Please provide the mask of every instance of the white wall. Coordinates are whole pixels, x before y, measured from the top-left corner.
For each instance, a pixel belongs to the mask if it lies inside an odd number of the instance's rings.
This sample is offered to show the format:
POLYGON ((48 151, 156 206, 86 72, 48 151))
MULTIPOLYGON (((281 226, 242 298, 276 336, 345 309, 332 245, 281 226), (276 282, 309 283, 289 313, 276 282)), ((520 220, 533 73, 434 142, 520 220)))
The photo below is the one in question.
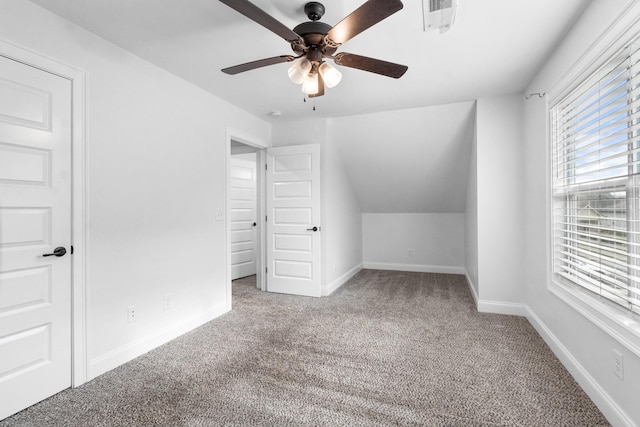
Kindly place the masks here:
POLYGON ((478 310, 523 315, 524 289, 522 274, 523 252, 524 248, 522 224, 523 214, 522 203, 525 196, 521 191, 523 157, 522 114, 522 95, 511 95, 497 98, 486 98, 477 100, 477 122, 476 137, 477 148, 477 187, 478 267, 477 287, 478 291, 478 310))
POLYGON ((362 218, 361 209, 356 195, 343 163, 333 131, 332 120, 328 120, 327 139, 322 149, 323 175, 323 230, 325 234, 323 242, 323 274, 325 278, 323 286, 323 295, 328 295, 363 268, 362 257, 362 218))
POLYGON ((330 292, 364 265, 371 268, 440 272, 465 274, 464 211, 475 107, 473 102, 460 103, 330 119, 310 119, 277 123, 272 130, 273 146, 318 143, 322 145, 323 240, 323 293, 330 292), (407 257, 408 249, 413 249, 413 256, 407 257))
MULTIPOLYGON (((524 194, 525 236, 526 240, 524 274, 529 319, 554 351, 615 427, 640 425, 640 337, 631 335, 625 329, 602 320, 594 321, 587 318, 589 311, 576 309, 550 291, 548 274, 550 262, 549 246, 549 186, 547 112, 547 100, 534 97, 524 102, 526 144, 525 148, 524 181, 521 190, 524 194), (625 376, 623 382, 613 374, 613 348, 623 353, 625 376)), ((577 81, 576 74, 594 67, 598 61, 597 53, 607 46, 626 41, 621 34, 626 27, 638 29, 639 3, 626 0, 596 1, 592 3, 578 23, 559 47, 528 88, 526 93, 547 92, 554 98, 577 81), (635 3, 635 10, 625 9, 630 3, 635 3)), ((630 317, 626 321, 639 321, 630 317)))
POLYGON ((465 215, 458 213, 423 213, 393 214, 363 213, 363 256, 365 268, 392 270, 448 273, 457 274, 464 274, 464 243, 465 215))
POLYGON ((305 144, 324 144, 327 139, 327 120, 322 118, 317 119, 309 119, 290 121, 281 121, 277 122, 272 125, 272 144, 274 147, 279 146, 285 146, 305 144))
POLYGON ((465 266, 467 279, 477 305, 478 295, 478 200, 477 193, 478 189, 477 178, 477 131, 476 120, 474 120, 471 153, 470 157, 466 198, 465 211, 465 266))
POLYGON ((473 101, 453 104, 406 109, 331 119, 330 138, 342 158, 348 180, 353 184, 354 194, 363 212, 363 259, 365 267, 404 270, 464 273, 464 210, 474 109, 473 101), (408 249, 412 249, 412 256, 408 257, 408 249))
POLYGON ((0 39, 87 72, 88 233, 87 272, 87 329, 89 368, 88 377, 92 378, 228 310, 225 247, 225 221, 214 221, 215 213, 225 211, 225 150, 227 126, 238 129, 255 140, 267 142, 270 135, 270 125, 229 104, 28 2, 0 0, 0 39), (139 317, 135 323, 127 323, 126 314, 129 305, 136 305, 139 317), (172 294, 173 309, 162 311, 163 294, 172 294))
POLYGON ((273 126, 273 146, 280 146, 306 144, 321 144, 322 242, 322 295, 326 296, 332 293, 362 268, 362 220, 360 206, 344 167, 341 157, 337 149, 331 120, 319 119, 310 119, 278 123, 273 126))

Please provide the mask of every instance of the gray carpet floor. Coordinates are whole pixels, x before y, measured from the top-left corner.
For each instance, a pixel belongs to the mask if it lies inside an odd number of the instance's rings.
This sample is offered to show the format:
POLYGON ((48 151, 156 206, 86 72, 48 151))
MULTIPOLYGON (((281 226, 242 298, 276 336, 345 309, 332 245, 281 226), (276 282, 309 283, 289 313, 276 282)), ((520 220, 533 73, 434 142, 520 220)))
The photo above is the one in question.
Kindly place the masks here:
POLYGON ((0 422, 0 426, 416 426, 604 426, 608 423, 524 317, 477 313, 464 276, 363 270, 329 297, 319 299, 258 292, 250 279, 233 282, 233 311, 75 389, 69 389, 0 422))

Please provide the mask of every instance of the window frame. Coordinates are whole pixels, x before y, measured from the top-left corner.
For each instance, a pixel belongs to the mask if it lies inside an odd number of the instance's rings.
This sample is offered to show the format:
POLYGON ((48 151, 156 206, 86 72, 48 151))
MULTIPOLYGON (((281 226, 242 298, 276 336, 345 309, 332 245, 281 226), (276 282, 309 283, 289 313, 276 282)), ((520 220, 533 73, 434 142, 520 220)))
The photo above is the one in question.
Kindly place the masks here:
POLYGON ((557 278, 554 269, 555 243, 554 237, 556 198, 554 194, 554 149, 553 109, 575 90, 595 74, 624 48, 640 37, 634 22, 615 34, 611 28, 582 56, 550 91, 546 108, 547 114, 547 186, 547 289, 553 294, 589 320, 640 358, 640 315, 613 302, 577 284, 557 278))

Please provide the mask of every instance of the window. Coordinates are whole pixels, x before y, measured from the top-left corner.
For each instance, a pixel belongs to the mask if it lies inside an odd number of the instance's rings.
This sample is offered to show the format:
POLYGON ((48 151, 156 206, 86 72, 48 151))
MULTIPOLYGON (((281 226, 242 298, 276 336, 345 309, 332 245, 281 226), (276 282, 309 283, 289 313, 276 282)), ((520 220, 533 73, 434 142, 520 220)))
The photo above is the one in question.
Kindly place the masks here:
POLYGON ((556 281, 577 285, 632 312, 640 314, 640 39, 636 40, 616 54, 602 67, 551 109, 553 212, 553 273, 556 281))

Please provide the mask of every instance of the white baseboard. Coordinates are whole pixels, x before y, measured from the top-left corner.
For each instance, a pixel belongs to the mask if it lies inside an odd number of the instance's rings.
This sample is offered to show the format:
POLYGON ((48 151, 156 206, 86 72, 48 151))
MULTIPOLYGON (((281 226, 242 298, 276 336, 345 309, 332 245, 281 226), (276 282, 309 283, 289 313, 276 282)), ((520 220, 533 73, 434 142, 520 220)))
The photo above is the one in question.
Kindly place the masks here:
POLYGON ((577 360, 562 343, 529 307, 525 306, 526 312, 526 316, 528 320, 581 387, 596 405, 607 419, 613 426, 638 427, 616 403, 608 394, 594 379, 589 373, 577 360))
POLYGON ((493 301, 480 300, 470 277, 465 273, 470 290, 479 312, 525 316, 565 367, 613 426, 628 427, 638 427, 594 379, 561 342, 531 309, 528 305, 493 301))
POLYGON ((478 295, 476 291, 475 285, 466 271, 465 272, 466 280, 475 303, 476 307, 478 306, 478 299, 479 301, 478 295))
POLYGON ((339 277, 329 284, 322 287, 321 292, 321 296, 328 296, 330 295, 360 271, 361 271, 363 267, 363 263, 360 263, 339 277))
POLYGON ((420 272, 451 274, 465 274, 467 270, 462 266, 449 266, 433 265, 411 264, 392 263, 370 262, 364 262, 364 269, 389 270, 397 271, 420 272))
POLYGON ((465 274, 467 282, 478 312, 520 316, 525 317, 527 313, 525 304, 483 300, 480 299, 473 282, 465 269, 465 274))
POLYGON ((95 378, 156 348, 230 311, 229 307, 224 305, 189 319, 170 328, 144 338, 136 342, 123 346, 91 360, 88 369, 88 380, 95 378))
POLYGON ((526 304, 495 301, 477 300, 477 306, 478 312, 485 313, 489 313, 520 316, 524 317, 527 315, 526 308, 526 304))

